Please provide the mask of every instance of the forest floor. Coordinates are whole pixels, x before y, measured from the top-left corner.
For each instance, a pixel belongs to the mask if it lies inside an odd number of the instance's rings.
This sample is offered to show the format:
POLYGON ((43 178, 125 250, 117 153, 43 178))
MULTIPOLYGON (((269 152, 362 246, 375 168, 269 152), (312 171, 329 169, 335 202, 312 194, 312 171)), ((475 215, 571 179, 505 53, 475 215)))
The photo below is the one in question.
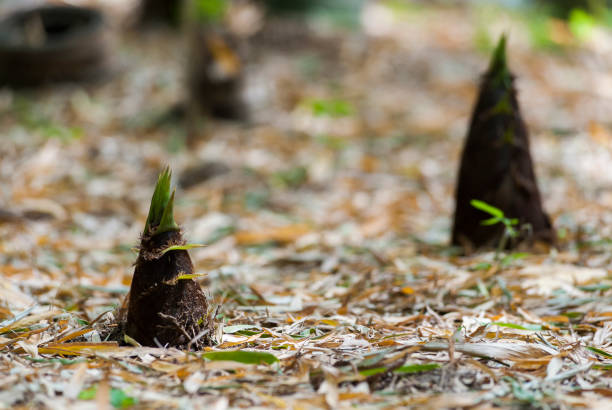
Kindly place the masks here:
POLYGON ((579 43, 561 21, 549 20, 550 45, 535 45, 528 18, 492 8, 366 8, 363 31, 339 31, 317 26, 313 39, 262 46, 248 64, 247 79, 253 122, 248 125, 211 121, 196 129, 163 114, 183 98, 184 40, 178 35, 130 32, 119 37, 119 74, 104 85, 83 88, 67 86, 39 91, 0 90, 0 338, 0 406, 50 408, 158 407, 205 408, 319 408, 476 407, 609 408, 612 386, 612 32, 597 26, 579 43), (545 206, 559 233, 558 249, 498 254, 491 252, 462 256, 448 245, 459 156, 481 73, 489 63, 486 51, 503 30, 509 34, 509 65, 516 75, 520 103, 531 134, 531 145, 545 206), (190 241, 208 246, 190 251, 197 272, 207 274, 200 282, 218 306, 217 344, 203 353, 119 345, 99 338, 128 291, 139 241, 157 174, 167 163, 172 167, 177 188, 176 218, 190 241))

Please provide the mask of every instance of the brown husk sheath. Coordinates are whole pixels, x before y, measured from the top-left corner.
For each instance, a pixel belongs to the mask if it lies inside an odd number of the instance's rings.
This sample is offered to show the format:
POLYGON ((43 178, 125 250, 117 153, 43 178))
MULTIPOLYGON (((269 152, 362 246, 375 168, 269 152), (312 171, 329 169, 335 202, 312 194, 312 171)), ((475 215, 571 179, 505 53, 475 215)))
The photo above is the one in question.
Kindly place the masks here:
MULTIPOLYGON (((180 348, 200 349, 204 346, 211 344, 214 331, 213 315, 209 308, 209 303, 199 284, 190 278, 179 278, 194 273, 193 265, 187 250, 172 250, 162 253, 167 247, 186 244, 178 227, 158 232, 160 226, 158 221, 151 217, 153 213, 153 206, 141 242, 130 291, 125 333, 140 344, 148 346, 166 346, 180 348)), ((173 194, 165 206, 172 207, 173 194)), ((169 171, 167 175, 169 189, 169 171)), ((155 193, 152 202, 156 201, 155 193)))
POLYGON ((543 209, 530 153, 528 132, 521 115, 514 86, 514 78, 507 68, 505 52, 505 37, 502 37, 493 57, 489 70, 484 75, 462 155, 456 191, 456 207, 452 235, 452 244, 471 249, 497 246, 504 232, 503 224, 485 226, 481 222, 492 216, 473 207, 469 202, 474 199, 481 200, 502 210, 507 217, 519 219, 517 227, 521 234, 506 243, 506 248, 512 248, 522 244, 532 244, 535 240, 553 244, 555 235, 549 218, 543 209))

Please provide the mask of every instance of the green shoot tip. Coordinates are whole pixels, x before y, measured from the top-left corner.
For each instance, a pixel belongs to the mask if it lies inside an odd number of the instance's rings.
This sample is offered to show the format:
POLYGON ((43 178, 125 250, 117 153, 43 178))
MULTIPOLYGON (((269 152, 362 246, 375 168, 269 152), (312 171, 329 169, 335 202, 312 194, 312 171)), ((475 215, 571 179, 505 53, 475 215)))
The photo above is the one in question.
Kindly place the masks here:
POLYGON ((505 33, 501 35, 496 47, 493 52, 488 71, 488 75, 508 85, 508 80, 510 80, 510 72, 507 65, 507 57, 506 50, 507 36, 505 33))
POLYGON ((179 228, 174 219, 173 213, 174 191, 170 192, 171 186, 171 171, 169 166, 166 166, 160 174, 152 197, 148 216, 145 225, 144 235, 151 234, 156 234, 172 230, 178 230, 179 228))

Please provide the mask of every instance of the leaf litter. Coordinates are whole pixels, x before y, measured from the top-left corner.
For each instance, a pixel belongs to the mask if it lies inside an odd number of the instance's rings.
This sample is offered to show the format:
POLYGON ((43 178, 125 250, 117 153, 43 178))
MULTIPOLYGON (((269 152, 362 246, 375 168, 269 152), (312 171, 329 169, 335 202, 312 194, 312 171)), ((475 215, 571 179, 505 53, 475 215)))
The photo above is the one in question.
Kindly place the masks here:
POLYGON ((121 54, 128 69, 107 85, 84 89, 67 87, 33 95, 1 90, 1 121, 5 143, 0 148, 0 273, 0 404, 5 407, 163 407, 362 408, 510 406, 606 408, 612 395, 612 282, 610 166, 612 162, 611 53, 602 53, 612 37, 607 28, 556 55, 530 46, 526 24, 511 13, 500 13, 488 34, 492 38, 510 27, 509 48, 525 119, 530 127, 534 160, 544 203, 560 235, 558 250, 505 253, 503 259, 488 251, 460 257, 449 245, 455 176, 478 79, 488 60, 473 44, 482 10, 468 5, 403 9, 392 1, 364 7, 364 33, 317 34, 341 53, 333 54, 306 46, 291 51, 262 48, 252 63, 251 84, 269 84, 269 88, 251 91, 259 120, 245 127, 215 121, 194 132, 181 125, 155 125, 160 112, 181 99, 181 37, 126 34, 121 54), (188 245, 197 273, 189 276, 209 290, 211 302, 219 306, 213 346, 193 352, 105 340, 129 288, 136 256, 131 250, 139 238, 156 175, 168 162, 179 176, 204 163, 220 162, 227 171, 183 187, 174 209, 189 242, 207 247, 188 245), (59 128, 83 130, 55 139, 23 119, 39 116, 59 128), (316 73, 331 72, 326 80, 312 80, 316 73))

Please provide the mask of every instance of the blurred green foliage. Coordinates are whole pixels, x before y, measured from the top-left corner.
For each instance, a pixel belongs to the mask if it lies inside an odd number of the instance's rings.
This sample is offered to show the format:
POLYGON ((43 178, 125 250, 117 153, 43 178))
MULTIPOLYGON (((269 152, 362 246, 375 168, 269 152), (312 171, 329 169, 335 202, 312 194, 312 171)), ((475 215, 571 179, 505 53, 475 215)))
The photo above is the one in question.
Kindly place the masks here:
POLYGON ((536 0, 528 3, 534 3, 536 7, 548 11, 549 14, 555 17, 565 19, 571 19, 572 11, 579 9, 583 10, 589 14, 601 17, 604 14, 608 13, 611 6, 612 8, 612 0, 536 0))
POLYGON ((340 151, 344 149, 349 145, 348 141, 344 138, 336 136, 330 135, 320 135, 315 137, 317 142, 333 150, 340 151))
POLYGON ((79 139, 83 136, 84 130, 77 126, 65 126, 54 122, 49 115, 42 111, 29 99, 25 97, 16 96, 13 103, 13 110, 20 124, 27 130, 35 133, 45 138, 52 139, 58 139, 64 142, 68 142, 79 139))
POLYGON ((354 113, 354 109, 350 102, 340 99, 314 99, 306 101, 306 104, 309 105, 314 115, 317 116, 343 117, 352 115, 354 113))
MULTIPOLYGON (((110 393, 110 401, 111 405, 115 408, 126 408, 137 404, 137 399, 126 394, 123 390, 116 388, 111 388, 110 393)), ((80 400, 92 400, 96 397, 98 388, 96 385, 91 387, 83 390, 79 393, 78 398, 80 400)))
POLYGON ((323 19, 339 26, 350 27, 356 27, 359 25, 360 11, 367 0, 261 0, 265 6, 269 14, 278 15, 286 15, 310 18, 323 19))
POLYGON ((263 191, 249 191, 244 194, 244 203, 247 210, 252 211, 256 211, 260 210, 264 208, 268 205, 269 196, 269 192, 263 191))
POLYGON ((589 38, 596 24, 596 20, 594 16, 590 14, 586 11, 582 9, 573 9, 570 13, 568 20, 570 30, 575 37, 580 40, 585 40, 589 38))
POLYGON ((282 171, 276 172, 270 176, 270 181, 271 185, 284 188, 297 188, 307 181, 308 177, 308 173, 306 168, 302 166, 299 166, 282 171))
POLYGON ((505 1, 499 0, 492 2, 476 2, 473 6, 476 15, 475 28, 473 39, 476 49, 487 54, 493 49, 494 43, 490 29, 490 22, 496 15, 506 14, 524 24, 529 34, 531 43, 534 48, 550 51, 561 52, 572 42, 563 37, 563 24, 577 44, 589 40, 597 26, 603 26, 612 27, 612 0, 570 0, 566 1, 546 0, 505 1))
POLYGON ((193 14, 195 18, 199 21, 208 22, 214 22, 222 20, 226 12, 228 4, 228 0, 194 0, 193 10, 193 14))

